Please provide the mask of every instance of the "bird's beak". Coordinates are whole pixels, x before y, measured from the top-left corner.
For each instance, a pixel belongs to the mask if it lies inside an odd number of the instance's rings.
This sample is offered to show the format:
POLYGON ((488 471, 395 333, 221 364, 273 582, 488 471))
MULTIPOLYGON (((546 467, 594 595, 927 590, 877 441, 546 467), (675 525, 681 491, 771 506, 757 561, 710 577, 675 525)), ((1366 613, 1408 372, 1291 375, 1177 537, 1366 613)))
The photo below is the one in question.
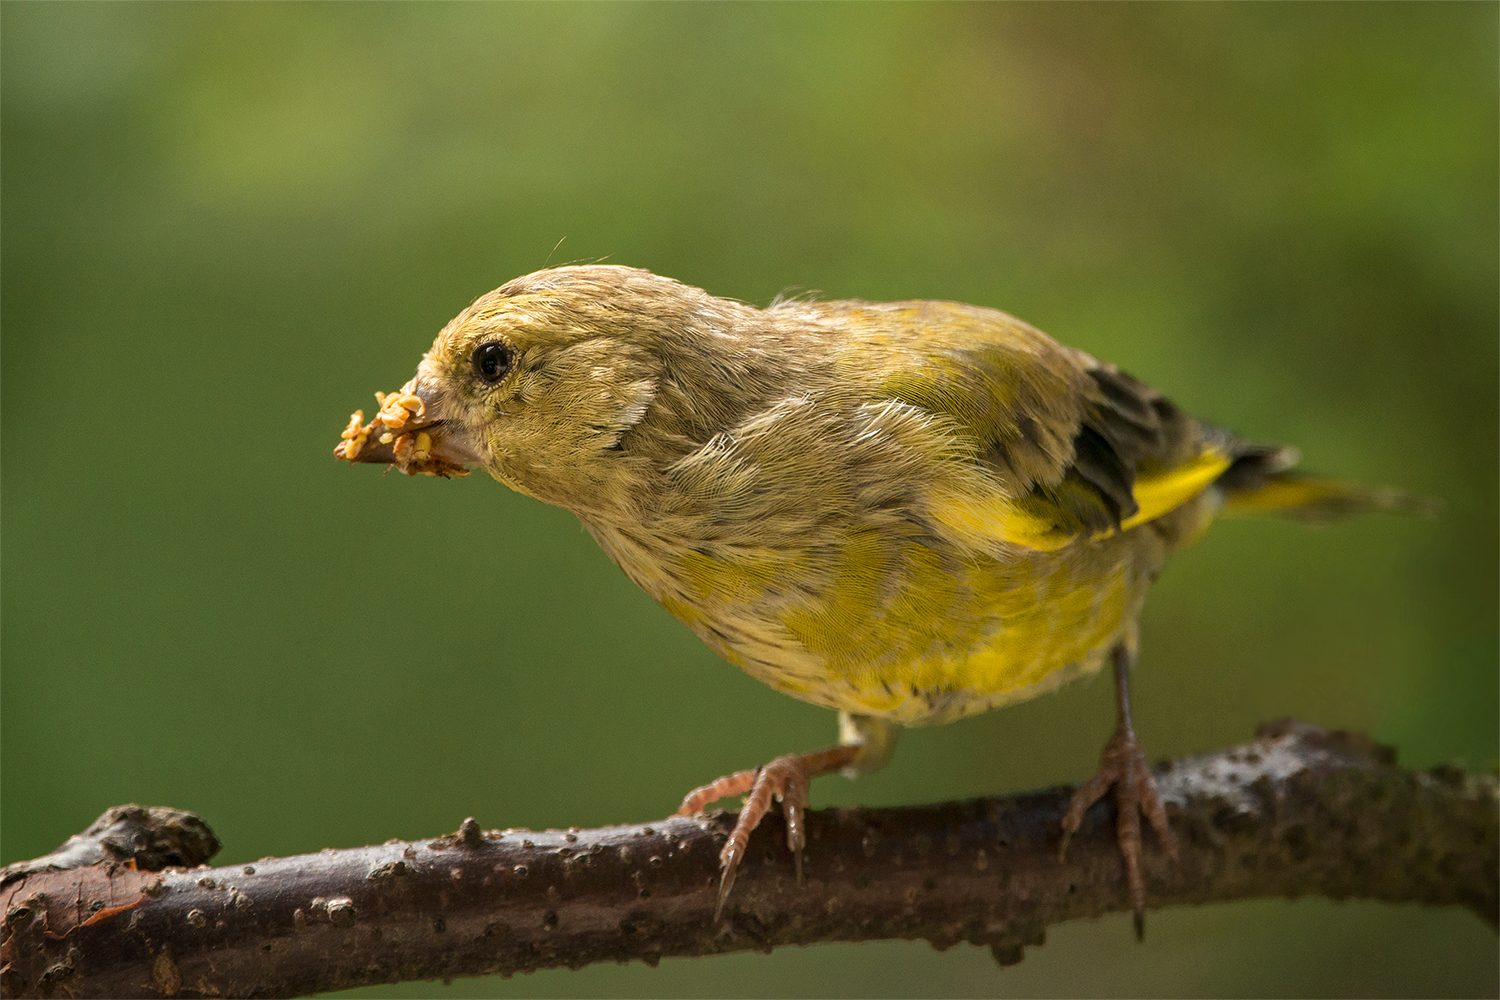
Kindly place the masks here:
POLYGON ((467 436, 444 415, 442 392, 419 377, 410 381, 397 392, 376 394, 380 409, 368 425, 363 424, 363 411, 355 411, 334 452, 336 457, 353 462, 393 465, 409 475, 421 474, 446 478, 461 477, 469 474, 464 465, 478 461, 479 457, 466 440, 467 436))

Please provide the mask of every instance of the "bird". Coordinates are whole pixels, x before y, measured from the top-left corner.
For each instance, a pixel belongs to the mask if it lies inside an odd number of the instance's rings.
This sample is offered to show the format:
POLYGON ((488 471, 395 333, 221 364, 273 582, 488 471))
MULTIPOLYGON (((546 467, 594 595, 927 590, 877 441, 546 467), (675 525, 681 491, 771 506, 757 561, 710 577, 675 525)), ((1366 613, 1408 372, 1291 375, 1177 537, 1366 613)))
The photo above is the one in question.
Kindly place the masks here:
POLYGON ((838 744, 723 777, 687 793, 677 814, 692 816, 720 798, 747 796, 723 850, 714 919, 720 919, 753 830, 778 801, 800 880, 809 782, 822 774, 866 775, 889 761, 901 728, 946 723, 1042 695, 1111 667, 1118 715, 1095 776, 1075 791, 1061 825, 1060 858, 1090 805, 1114 791, 1116 835, 1137 937, 1144 929, 1143 819, 1168 857, 1176 858, 1175 838, 1131 721, 1129 683, 1139 644, 1138 618, 1148 589, 1172 553, 1194 541, 1221 514, 1271 512, 1306 519, 1412 506, 1404 494, 1302 474, 1294 447, 1250 443, 1190 416, 1144 382, 999 310, 937 299, 884 302, 794 296, 757 308, 641 269, 587 263, 539 270, 482 295, 444 327, 401 391, 376 395, 381 409, 367 425, 356 410, 335 449, 336 457, 447 478, 479 468, 515 491, 570 511, 631 580, 725 660, 782 693, 838 712, 838 744))

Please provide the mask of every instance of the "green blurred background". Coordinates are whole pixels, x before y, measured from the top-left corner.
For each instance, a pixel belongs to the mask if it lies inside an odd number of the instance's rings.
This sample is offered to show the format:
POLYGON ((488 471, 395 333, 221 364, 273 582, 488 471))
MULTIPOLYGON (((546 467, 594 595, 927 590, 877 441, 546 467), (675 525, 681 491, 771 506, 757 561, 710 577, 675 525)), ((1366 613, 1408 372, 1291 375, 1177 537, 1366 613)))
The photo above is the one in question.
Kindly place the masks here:
MULTIPOLYGON (((956 299, 1004 308, 1156 384, 1186 408, 1261 440, 1298 443, 1310 468, 1443 498, 1439 521, 1377 517, 1316 530, 1270 521, 1224 522, 1168 569, 1147 609, 1135 703, 1139 730, 1154 758, 1221 748, 1280 715, 1373 732, 1414 765, 1494 766, 1497 730, 1497 5, 57 5, 0 5, 3 526, 3 860, 41 854, 118 802, 196 809, 224 839, 223 862, 442 833, 472 813, 488 826, 580 826, 663 817, 692 785, 833 738, 833 714, 779 696, 721 662, 625 580, 570 518, 477 477, 449 483, 338 465, 329 453, 350 411, 406 380, 437 328, 478 294, 542 265, 608 257, 762 305, 784 289, 817 288, 834 297, 956 299)), ((1363 904, 1259 902, 1155 913, 1139 947, 1122 917, 1060 927, 1017 968, 998 970, 985 950, 891 942, 377 989, 362 995, 1497 995, 1497 936, 1471 914, 1363 904)), ((899 804, 1027 789, 1087 777, 1111 725, 1110 685, 1091 684, 949 727, 908 732, 891 768, 859 782, 819 781, 815 804, 899 804)))

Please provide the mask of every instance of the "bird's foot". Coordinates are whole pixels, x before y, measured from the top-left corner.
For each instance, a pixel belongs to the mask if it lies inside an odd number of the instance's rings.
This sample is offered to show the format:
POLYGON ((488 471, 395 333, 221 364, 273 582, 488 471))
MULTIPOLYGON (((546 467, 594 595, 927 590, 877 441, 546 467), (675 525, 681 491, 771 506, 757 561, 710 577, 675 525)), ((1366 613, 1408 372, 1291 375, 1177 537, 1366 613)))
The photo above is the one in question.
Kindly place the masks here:
POLYGON ((1175 861, 1178 857, 1175 839, 1169 825, 1167 814, 1133 730, 1127 722, 1118 729, 1105 747, 1098 773, 1073 793, 1068 811, 1062 822, 1063 833, 1058 859, 1064 858, 1071 835, 1078 830, 1086 811, 1113 786, 1117 808, 1117 840, 1124 862, 1130 903, 1133 911, 1136 936, 1142 939, 1144 930, 1145 883, 1141 868, 1142 837, 1141 815, 1149 821, 1163 850, 1175 861))
POLYGON ((735 826, 721 852, 721 878, 714 918, 718 922, 747 848, 750 835, 771 807, 773 797, 780 801, 786 821, 788 846, 794 855, 797 878, 801 882, 801 853, 806 843, 803 815, 808 804, 808 789, 811 779, 850 766, 862 750, 859 746, 842 746, 812 753, 778 757, 763 767, 731 774, 692 791, 685 798, 676 815, 688 816, 700 813, 708 804, 733 795, 748 794, 735 826))

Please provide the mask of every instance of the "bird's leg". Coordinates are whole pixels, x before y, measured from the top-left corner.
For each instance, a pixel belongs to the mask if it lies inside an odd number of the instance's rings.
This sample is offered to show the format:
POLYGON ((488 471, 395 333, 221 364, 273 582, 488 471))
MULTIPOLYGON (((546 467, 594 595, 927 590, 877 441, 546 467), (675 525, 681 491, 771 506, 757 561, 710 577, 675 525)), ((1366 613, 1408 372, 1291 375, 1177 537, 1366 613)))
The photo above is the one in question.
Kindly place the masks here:
POLYGON ((734 795, 749 793, 732 832, 721 853, 721 878, 714 919, 719 919, 754 829, 771 808, 773 797, 781 802, 787 826, 787 842, 794 855, 798 884, 802 878, 801 853, 806 843, 803 815, 808 803, 808 790, 811 779, 841 770, 851 777, 874 770, 885 763, 894 747, 895 728, 880 719, 840 713, 840 746, 816 752, 781 756, 760 768, 733 773, 688 793, 676 814, 682 816, 697 814, 710 803, 734 795))
POLYGON ((1176 845, 1165 810, 1132 727, 1130 712, 1128 677, 1132 655, 1120 644, 1112 652, 1118 711, 1116 731, 1104 748, 1098 773, 1073 793, 1068 811, 1062 822, 1063 834, 1058 858, 1064 858, 1070 837, 1080 826, 1085 812, 1113 786, 1117 807, 1117 840, 1125 865, 1129 898, 1133 911, 1136 936, 1141 939, 1144 933, 1145 885, 1140 862, 1142 846, 1141 814, 1148 819, 1163 850, 1175 861, 1178 857, 1176 845))

